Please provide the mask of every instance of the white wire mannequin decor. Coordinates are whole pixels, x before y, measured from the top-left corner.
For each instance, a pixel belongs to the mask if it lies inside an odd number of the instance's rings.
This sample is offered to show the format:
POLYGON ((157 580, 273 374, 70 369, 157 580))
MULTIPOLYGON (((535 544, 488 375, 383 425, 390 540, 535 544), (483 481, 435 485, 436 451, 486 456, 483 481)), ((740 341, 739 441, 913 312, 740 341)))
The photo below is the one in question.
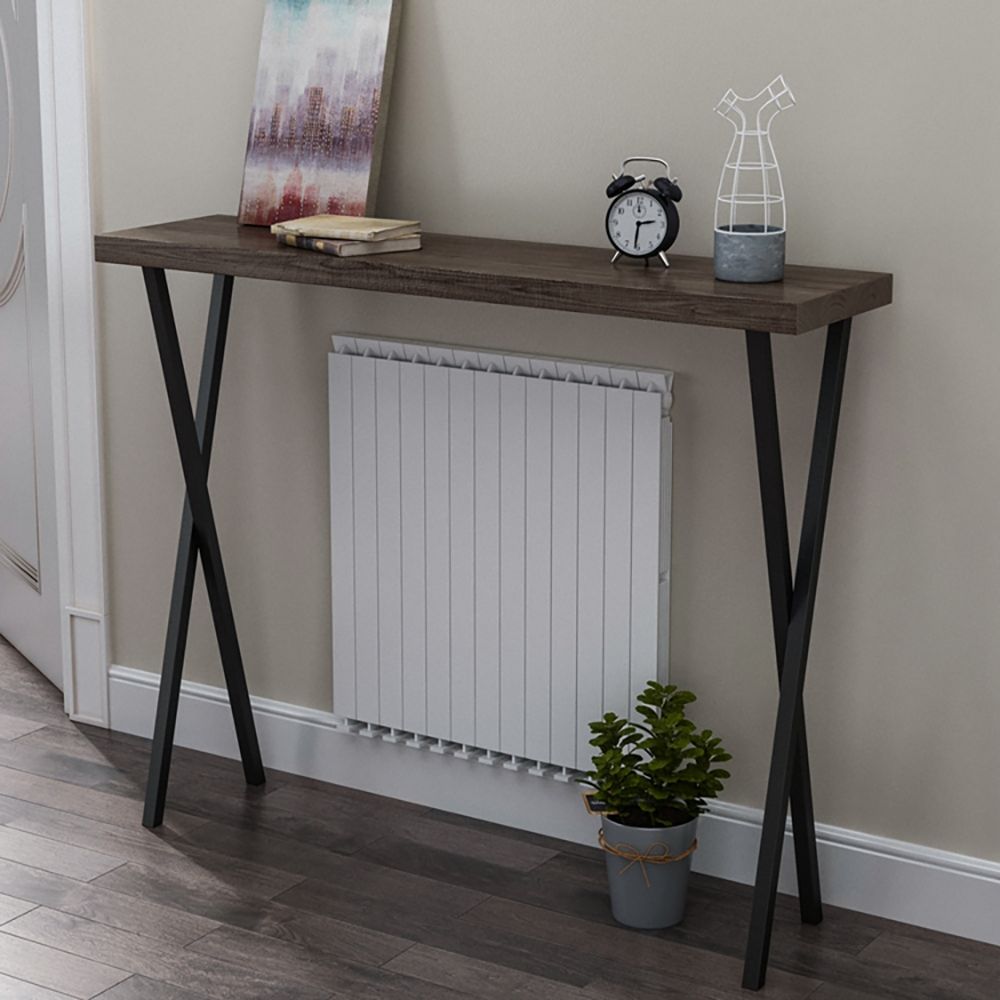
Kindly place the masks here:
POLYGON ((716 279, 737 282, 765 282, 782 280, 784 272, 786 221, 786 207, 780 170, 770 136, 770 127, 778 113, 795 105, 795 98, 780 74, 768 85, 752 97, 740 97, 730 88, 714 110, 734 125, 734 135, 721 174, 715 210, 714 259, 716 279))

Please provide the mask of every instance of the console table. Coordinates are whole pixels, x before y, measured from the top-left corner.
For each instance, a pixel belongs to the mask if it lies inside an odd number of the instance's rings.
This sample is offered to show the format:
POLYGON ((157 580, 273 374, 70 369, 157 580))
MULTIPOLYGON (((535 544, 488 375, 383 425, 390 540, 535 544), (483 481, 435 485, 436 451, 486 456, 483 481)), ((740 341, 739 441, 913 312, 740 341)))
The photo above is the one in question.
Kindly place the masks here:
POLYGON ((609 250, 425 233, 421 251, 342 259, 278 246, 268 231, 240 226, 232 216, 210 216, 100 235, 95 240, 97 261, 142 267, 186 487, 143 820, 151 828, 162 822, 196 565, 200 553, 246 780, 260 785, 264 774, 208 486, 208 474, 234 277, 246 277, 744 330, 747 351, 773 630, 780 691, 743 980, 744 986, 756 990, 764 984, 787 812, 791 805, 801 916, 806 923, 820 923, 822 911, 803 701, 805 675, 852 317, 892 302, 891 274, 790 266, 782 283, 749 285, 716 282, 711 259, 672 256, 670 270, 627 263, 609 265, 609 250), (796 336, 826 326, 826 344, 796 567, 792 571, 771 349, 771 334, 796 336), (214 279, 196 408, 192 409, 164 269, 209 273, 214 279))

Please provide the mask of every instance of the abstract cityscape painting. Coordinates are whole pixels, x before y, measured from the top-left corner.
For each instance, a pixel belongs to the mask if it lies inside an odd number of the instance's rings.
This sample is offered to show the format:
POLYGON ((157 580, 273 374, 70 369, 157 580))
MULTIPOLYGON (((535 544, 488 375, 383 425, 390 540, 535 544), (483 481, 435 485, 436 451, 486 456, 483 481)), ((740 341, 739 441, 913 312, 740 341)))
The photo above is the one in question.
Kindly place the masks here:
POLYGON ((268 0, 264 19, 257 79, 248 138, 239 222, 252 225, 263 225, 314 214, 373 215, 394 54, 399 0, 268 0))

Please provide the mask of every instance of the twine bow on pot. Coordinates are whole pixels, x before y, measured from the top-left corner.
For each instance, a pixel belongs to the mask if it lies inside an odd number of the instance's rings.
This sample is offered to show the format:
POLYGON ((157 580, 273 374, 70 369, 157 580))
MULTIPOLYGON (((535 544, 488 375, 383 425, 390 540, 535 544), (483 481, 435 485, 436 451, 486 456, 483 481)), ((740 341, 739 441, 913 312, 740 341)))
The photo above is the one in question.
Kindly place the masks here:
POLYGON ((603 829, 600 828, 598 838, 601 849, 612 855, 625 859, 626 863, 618 872, 619 876, 624 875, 634 864, 639 864, 646 887, 651 889, 651 883, 646 868, 646 864, 666 864, 682 860, 694 853, 698 846, 698 842, 696 838, 687 849, 677 854, 671 854, 667 845, 661 842, 653 844, 644 853, 628 843, 610 844, 607 840, 603 829))

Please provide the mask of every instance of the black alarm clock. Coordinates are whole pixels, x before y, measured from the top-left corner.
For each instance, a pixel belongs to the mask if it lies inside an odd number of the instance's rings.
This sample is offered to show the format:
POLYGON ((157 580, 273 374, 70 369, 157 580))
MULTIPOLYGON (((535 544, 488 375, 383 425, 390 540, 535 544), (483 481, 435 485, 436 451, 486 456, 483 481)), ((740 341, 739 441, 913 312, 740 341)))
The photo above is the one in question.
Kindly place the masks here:
POLYGON ((671 179, 669 164, 659 157, 636 157, 626 158, 605 191, 611 200, 606 217, 606 232, 615 252, 612 258, 612 264, 622 255, 647 260, 658 255, 666 268, 670 266, 665 251, 673 245, 679 233, 680 221, 676 204, 683 197, 676 178, 671 179), (634 176, 625 172, 627 165, 635 162, 658 163, 664 168, 664 175, 649 182, 644 174, 634 176))

